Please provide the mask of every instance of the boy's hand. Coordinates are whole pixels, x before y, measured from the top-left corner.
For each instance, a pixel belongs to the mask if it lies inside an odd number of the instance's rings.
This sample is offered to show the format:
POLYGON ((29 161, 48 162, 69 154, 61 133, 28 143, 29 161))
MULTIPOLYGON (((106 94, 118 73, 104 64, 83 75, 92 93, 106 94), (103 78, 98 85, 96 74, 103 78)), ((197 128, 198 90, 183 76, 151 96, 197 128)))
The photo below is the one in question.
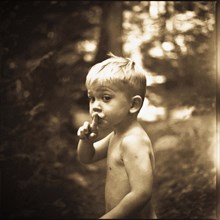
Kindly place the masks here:
POLYGON ((90 141, 88 140, 92 140, 92 141, 96 139, 98 135, 97 124, 98 126, 98 114, 94 114, 93 117, 91 124, 90 125, 88 121, 84 122, 83 126, 81 126, 78 130, 77 134, 80 139, 90 141))

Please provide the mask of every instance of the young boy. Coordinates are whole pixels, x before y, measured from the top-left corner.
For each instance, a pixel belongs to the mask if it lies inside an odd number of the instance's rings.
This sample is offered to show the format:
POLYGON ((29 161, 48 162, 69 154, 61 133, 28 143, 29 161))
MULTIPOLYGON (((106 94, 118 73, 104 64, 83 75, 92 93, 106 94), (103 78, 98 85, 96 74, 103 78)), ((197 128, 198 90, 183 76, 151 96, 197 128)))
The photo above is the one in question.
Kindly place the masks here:
POLYGON ((90 114, 92 118, 92 123, 86 122, 80 127, 77 133, 80 139, 78 145, 77 151, 79 160, 83 163, 92 163, 107 157, 107 171, 105 191, 105 196, 106 212, 100 219, 144 218, 147 219, 155 219, 157 218, 152 206, 152 193, 154 174, 154 155, 151 143, 148 136, 137 120, 138 113, 142 106, 146 90, 146 78, 144 73, 138 69, 135 63, 129 59, 115 56, 110 54, 111 57, 104 61, 93 66, 88 73, 86 80, 86 86, 88 91, 90 114))

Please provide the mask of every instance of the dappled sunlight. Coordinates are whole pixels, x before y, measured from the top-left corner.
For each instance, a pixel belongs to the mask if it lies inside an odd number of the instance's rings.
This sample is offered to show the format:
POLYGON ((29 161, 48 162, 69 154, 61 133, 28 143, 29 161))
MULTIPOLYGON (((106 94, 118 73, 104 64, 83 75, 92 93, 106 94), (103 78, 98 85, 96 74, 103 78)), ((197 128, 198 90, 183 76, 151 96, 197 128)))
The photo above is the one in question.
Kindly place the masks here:
POLYGON ((183 107, 178 107, 170 111, 170 117, 171 119, 180 120, 185 120, 189 119, 192 115, 192 114, 195 109, 195 107, 193 106, 181 106, 183 107))
POLYGON ((152 92, 147 92, 147 96, 149 100, 153 103, 154 103, 154 105, 158 106, 162 105, 163 100, 162 96, 152 92))
POLYGON ((165 107, 157 107, 149 103, 149 101, 146 97, 143 104, 143 105, 138 115, 138 120, 141 121, 147 121, 151 122, 153 121, 162 120, 166 119, 167 115, 167 111, 165 107))
POLYGON ((85 176, 77 172, 76 172, 69 174, 67 177, 67 179, 71 180, 71 182, 72 180, 74 184, 75 182, 81 186, 86 188, 87 187, 89 186, 89 183, 85 176))
MULTIPOLYGON (((143 30, 145 31, 141 31, 139 27, 136 23, 132 22, 133 16, 131 12, 131 11, 126 10, 123 12, 123 16, 124 20, 122 25, 125 33, 125 37, 123 39, 124 43, 123 45, 123 49, 124 53, 137 63, 140 67, 146 71, 147 78, 152 76, 152 74, 144 68, 143 61, 143 57, 140 48, 143 42, 147 41, 151 39, 153 35, 152 28, 154 28, 154 26, 148 24, 144 24, 149 16, 147 12, 142 12, 138 14, 138 16, 143 23, 143 30)), ((144 2, 140 2, 141 7, 145 7, 148 3, 143 1, 144 2)), ((135 6, 135 11, 138 12, 140 6, 135 6)), ((153 20, 149 20, 150 24, 153 20)))
POLYGON ((162 44, 162 48, 166 51, 170 51, 174 49, 175 47, 173 43, 171 42, 163 42, 162 44))
POLYGON ((184 35, 180 35, 180 34, 176 36, 175 37, 175 41, 179 46, 181 50, 182 54, 186 54, 187 52, 187 48, 185 44, 185 40, 184 35))
POLYGON ((188 11, 184 12, 186 13, 180 14, 175 15, 173 19, 174 19, 174 24, 175 28, 179 31, 184 32, 188 31, 194 28, 195 26, 195 24, 193 23, 191 19, 195 16, 195 12, 188 11))
POLYGON ((81 41, 77 43, 77 47, 79 51, 92 52, 94 52, 97 46, 97 45, 96 41, 92 40, 88 41, 90 40, 84 40, 82 41, 81 41))
POLYGON ((88 164, 86 167, 86 169, 90 171, 95 172, 99 170, 99 164, 95 163, 96 164, 88 164))
POLYGON ((158 9, 158 2, 154 1, 150 1, 150 5, 149 12, 151 16, 151 18, 155 19, 158 18, 158 13, 159 15, 158 11, 159 7, 158 9))
POLYGON ((178 147, 179 143, 180 140, 179 140, 178 136, 174 135, 166 135, 164 136, 163 136, 157 139, 155 143, 154 144, 154 148, 155 152, 166 150, 172 149, 178 147))
POLYGON ((97 51, 97 41, 95 40, 82 40, 77 43, 76 47, 79 52, 83 54, 83 57, 86 62, 90 62, 90 61, 94 60, 95 54, 96 49, 97 51))
POLYGON ((166 77, 163 75, 157 75, 153 76, 148 76, 147 79, 147 86, 150 86, 156 84, 162 84, 166 82, 166 77))
MULTIPOLYGON (((135 34, 134 35, 130 34, 129 37, 131 38, 129 44, 129 41, 126 42, 124 46, 124 50, 128 53, 130 53, 130 58, 136 62, 144 71, 146 75, 147 81, 147 86, 150 86, 156 84, 161 84, 166 82, 166 76, 157 74, 150 71, 143 67, 142 55, 139 48, 142 42, 142 40, 137 38, 135 34)), ((159 57, 164 55, 163 50, 162 50, 159 48, 154 48, 149 51, 149 53, 153 56, 159 56, 159 57)))
POLYGON ((159 17, 159 15, 164 13, 166 12, 165 7, 165 1, 150 1, 150 5, 149 12, 151 16, 151 18, 155 19, 159 17))
POLYGON ((153 57, 157 57, 160 58, 164 56, 165 55, 164 52, 160 46, 156 46, 154 47, 149 50, 149 54, 153 57))
POLYGON ((84 122, 85 121, 91 121, 91 116, 90 118, 89 112, 82 109, 72 109, 71 112, 72 118, 72 122, 76 128, 79 128, 84 122))
POLYGON ((209 138, 210 145, 208 147, 208 155, 207 155, 211 161, 212 161, 214 166, 213 171, 216 172, 217 170, 220 171, 220 159, 219 154, 220 156, 219 147, 219 135, 218 131, 219 127, 219 122, 215 123, 217 122, 214 120, 213 120, 208 123, 210 123, 209 125, 212 131, 212 135, 209 138), (218 130, 217 128, 218 126, 218 130))
POLYGON ((174 24, 175 28, 179 31, 184 32, 191 30, 196 26, 200 26, 201 28, 202 33, 206 34, 210 31, 213 31, 214 25, 213 27, 214 21, 214 15, 211 15, 210 13, 209 19, 206 20, 206 25, 203 24, 205 23, 196 17, 196 13, 193 11, 187 11, 184 13, 180 14, 176 14, 173 19, 174 19, 174 24))

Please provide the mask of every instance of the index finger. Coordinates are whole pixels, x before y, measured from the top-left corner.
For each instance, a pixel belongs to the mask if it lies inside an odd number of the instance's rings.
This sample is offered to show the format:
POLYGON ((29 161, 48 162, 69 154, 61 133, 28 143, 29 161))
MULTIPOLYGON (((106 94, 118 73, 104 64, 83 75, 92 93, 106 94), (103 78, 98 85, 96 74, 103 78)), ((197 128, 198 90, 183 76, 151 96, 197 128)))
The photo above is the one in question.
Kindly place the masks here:
POLYGON ((93 118, 91 124, 91 129, 93 130, 97 130, 98 120, 98 114, 97 113, 93 115, 93 118))

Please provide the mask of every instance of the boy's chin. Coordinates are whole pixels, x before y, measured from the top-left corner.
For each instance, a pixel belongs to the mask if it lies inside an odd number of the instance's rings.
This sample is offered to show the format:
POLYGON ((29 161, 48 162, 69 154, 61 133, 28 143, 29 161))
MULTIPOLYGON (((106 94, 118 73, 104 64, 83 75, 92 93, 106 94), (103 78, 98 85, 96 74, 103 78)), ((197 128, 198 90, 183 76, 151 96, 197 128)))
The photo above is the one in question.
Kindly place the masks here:
POLYGON ((103 124, 99 124, 97 127, 97 129, 100 131, 109 129, 107 128, 109 127, 103 124))
POLYGON ((107 131, 112 130, 112 127, 106 124, 102 123, 97 126, 98 131, 103 132, 107 131))

